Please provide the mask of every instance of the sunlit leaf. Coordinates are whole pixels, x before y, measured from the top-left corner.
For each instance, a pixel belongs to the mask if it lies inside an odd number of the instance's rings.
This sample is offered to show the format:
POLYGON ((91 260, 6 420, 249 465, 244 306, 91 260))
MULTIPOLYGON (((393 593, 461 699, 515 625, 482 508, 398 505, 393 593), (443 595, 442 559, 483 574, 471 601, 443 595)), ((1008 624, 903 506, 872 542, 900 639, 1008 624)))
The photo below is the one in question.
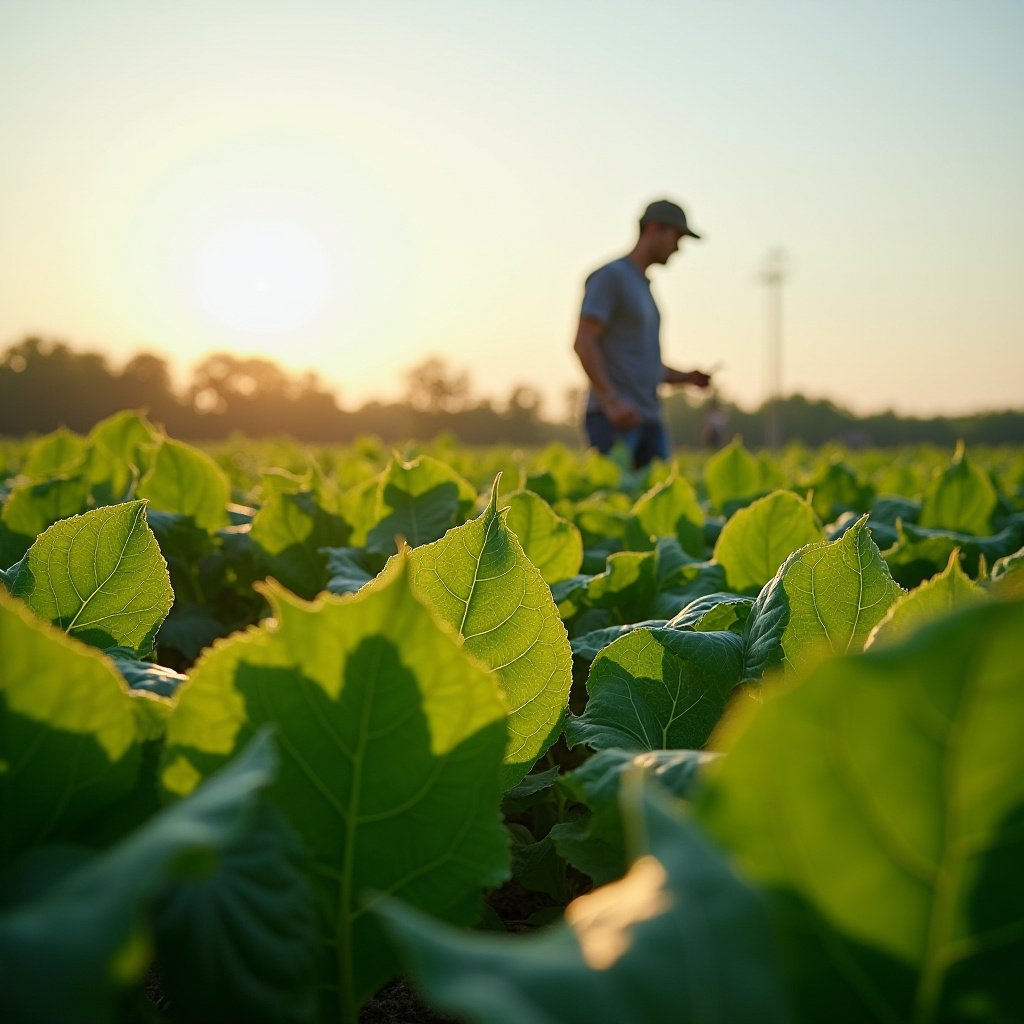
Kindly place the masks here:
POLYGON ((156 510, 192 517, 197 526, 211 532, 228 524, 226 510, 230 489, 226 475, 209 455, 191 446, 169 439, 164 439, 153 459, 151 467, 141 481, 137 492, 139 497, 148 499, 156 510))
POLYGON ((737 511, 724 525, 714 550, 714 557, 724 568, 728 587, 735 592, 757 591, 772 578, 786 557, 796 549, 824 539, 823 532, 812 508, 798 496, 789 491, 776 491, 737 511))
POLYGON ((788 668, 803 670, 824 655, 861 651, 871 630, 903 592, 891 576, 867 528, 865 515, 837 541, 811 544, 793 553, 760 593, 747 620, 745 636, 744 679, 757 679, 769 668, 784 663, 788 668))
POLYGON ((766 699, 761 709, 729 723, 716 740, 728 753, 704 775, 701 817, 750 877, 770 889, 795 993, 809 1022, 1024 1020, 1024 990, 1019 982, 1019 966, 1024 960, 1024 892, 1019 879, 1024 858, 1024 688, 1020 687, 1024 605, 990 602, 966 609, 916 631, 905 643, 822 663, 804 683, 766 699))
POLYGON ((878 644, 890 644, 901 640, 925 623, 948 614, 960 607, 985 599, 986 593, 984 589, 969 579, 960 568, 958 554, 954 550, 944 571, 896 601, 871 632, 865 646, 869 647, 878 644))
POLYGON ((461 524, 472 509, 477 496, 474 488, 451 468, 436 459, 424 455, 408 463, 394 458, 380 478, 377 489, 374 523, 367 536, 366 546, 372 553, 389 554, 395 551, 395 539, 400 536, 413 548, 439 539, 451 528, 461 524))
POLYGON ((549 584, 572 577, 579 572, 583 557, 583 546, 580 533, 575 525, 559 516, 539 495, 527 490, 519 490, 506 497, 509 508, 505 524, 516 534, 526 555, 549 584))
POLYGON ((569 744, 585 743, 596 751, 613 747, 628 750, 695 749, 702 746, 718 722, 728 700, 741 678, 743 639, 734 633, 706 633, 660 628, 634 631, 604 648, 594 661, 587 680, 589 698, 584 715, 568 719, 564 730, 569 744))
POLYGON ((22 599, 35 613, 81 641, 102 648, 121 646, 143 655, 152 649, 153 639, 168 612, 173 597, 165 564, 153 535, 146 522, 144 501, 100 508, 59 522, 44 532, 7 576, 12 594, 22 599))
POLYGON ((466 649, 496 674, 508 705, 508 744, 503 782, 507 788, 519 782, 558 736, 571 684, 571 655, 567 637, 548 585, 527 557, 497 507, 497 487, 481 516, 449 532, 442 540, 412 550, 409 555, 411 582, 416 593, 464 639, 466 649))
POLYGON ((131 699, 108 658, 70 639, 39 620, 21 603, 0 591, 0 808, 0 860, 5 861, 41 842, 78 837, 78 829, 130 791, 138 773, 138 740, 131 699))
POLYGON ((393 893, 440 917, 467 924, 478 914, 480 888, 502 880, 507 862, 506 841, 498 819, 502 754, 505 746, 505 711, 494 679, 415 597, 407 579, 407 553, 396 556, 374 586, 346 599, 323 596, 309 605, 276 586, 268 589, 276 620, 213 647, 195 665, 168 724, 162 780, 169 792, 184 793, 236 753, 259 724, 275 723, 282 765, 270 795, 308 847, 323 933, 321 1011, 325 1020, 353 1019, 359 1003, 399 968, 394 953, 362 903, 371 892, 393 893))
POLYGON ((951 464, 931 481, 924 495, 920 521, 921 527, 943 529, 976 536, 987 536, 991 530, 991 519, 997 503, 997 496, 994 486, 986 473, 967 459, 962 443, 955 451, 951 464))

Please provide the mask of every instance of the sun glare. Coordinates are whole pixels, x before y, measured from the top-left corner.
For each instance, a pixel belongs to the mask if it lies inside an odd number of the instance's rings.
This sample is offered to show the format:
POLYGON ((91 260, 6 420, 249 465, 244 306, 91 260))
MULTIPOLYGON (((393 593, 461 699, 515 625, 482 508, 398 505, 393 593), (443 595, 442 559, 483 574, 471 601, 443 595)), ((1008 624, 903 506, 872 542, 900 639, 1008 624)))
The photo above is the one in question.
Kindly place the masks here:
POLYGON ((259 335, 286 333, 312 326, 325 313, 337 275, 330 256, 313 232, 292 221, 270 217, 255 217, 218 226, 198 243, 194 258, 192 282, 196 297, 203 310, 218 326, 240 334, 259 335))

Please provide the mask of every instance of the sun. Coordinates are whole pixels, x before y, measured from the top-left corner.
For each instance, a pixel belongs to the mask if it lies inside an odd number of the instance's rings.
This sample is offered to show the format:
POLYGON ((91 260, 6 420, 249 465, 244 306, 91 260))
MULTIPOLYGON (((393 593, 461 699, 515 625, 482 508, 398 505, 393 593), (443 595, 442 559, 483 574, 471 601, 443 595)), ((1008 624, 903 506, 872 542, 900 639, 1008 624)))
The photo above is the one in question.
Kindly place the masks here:
POLYGON ((210 228, 195 245, 191 279, 193 292, 205 315, 221 328, 240 335, 264 335, 287 334, 315 325, 327 310, 337 275, 330 253, 309 227, 286 217, 255 215, 237 219, 210 228))

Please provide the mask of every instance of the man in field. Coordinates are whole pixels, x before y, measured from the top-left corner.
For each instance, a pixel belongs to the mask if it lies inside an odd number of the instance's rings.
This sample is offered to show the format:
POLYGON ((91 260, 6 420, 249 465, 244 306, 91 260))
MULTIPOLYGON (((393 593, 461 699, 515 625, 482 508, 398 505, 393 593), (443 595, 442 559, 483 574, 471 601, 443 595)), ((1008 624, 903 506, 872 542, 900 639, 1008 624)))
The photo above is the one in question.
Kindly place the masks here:
POLYGON ((593 271, 587 278, 574 348, 590 381, 585 423, 589 444, 606 454, 617 440, 623 441, 632 453, 634 467, 642 467, 655 458, 669 458, 669 444, 657 393, 660 383, 690 384, 707 389, 712 378, 700 370, 682 371, 663 365, 660 344, 660 315, 645 271, 654 264, 666 264, 685 238, 701 238, 689 228, 683 208, 668 200, 653 201, 641 216, 638 240, 630 253, 593 271))

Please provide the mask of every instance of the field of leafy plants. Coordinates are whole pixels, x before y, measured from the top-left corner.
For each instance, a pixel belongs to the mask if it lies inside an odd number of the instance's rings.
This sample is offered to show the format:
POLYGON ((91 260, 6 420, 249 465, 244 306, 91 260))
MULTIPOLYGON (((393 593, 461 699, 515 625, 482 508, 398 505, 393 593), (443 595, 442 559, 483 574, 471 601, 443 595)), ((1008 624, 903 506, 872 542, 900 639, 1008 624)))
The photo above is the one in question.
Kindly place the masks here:
POLYGON ((511 1023, 1024 1022, 1024 454, 1019 449, 749 452, 738 440, 712 456, 687 453, 638 473, 595 453, 464 449, 444 439, 391 453, 372 441, 312 452, 292 444, 237 441, 204 451, 167 437, 137 413, 123 412, 81 437, 65 431, 0 448, 0 1012, 15 1022, 181 1021, 303 1024, 376 1020, 392 978, 407 978, 411 1019, 511 1023))

